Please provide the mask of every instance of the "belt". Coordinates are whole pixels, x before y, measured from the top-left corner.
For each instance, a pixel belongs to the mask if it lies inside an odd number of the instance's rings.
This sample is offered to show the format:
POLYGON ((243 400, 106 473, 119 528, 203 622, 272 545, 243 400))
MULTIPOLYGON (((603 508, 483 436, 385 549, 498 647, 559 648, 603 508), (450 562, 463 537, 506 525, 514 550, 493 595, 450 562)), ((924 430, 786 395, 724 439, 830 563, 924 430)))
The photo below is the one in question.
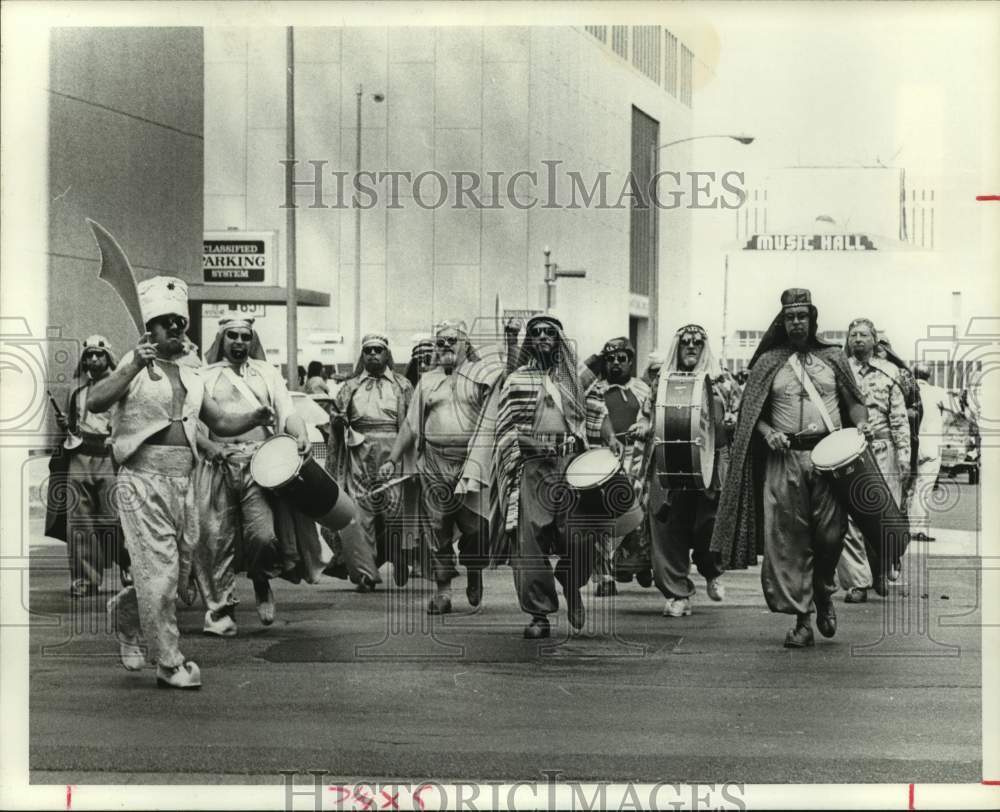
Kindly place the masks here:
POLYGON ((108 457, 110 454, 110 448, 107 443, 108 435, 84 432, 81 435, 82 442, 77 449, 78 453, 82 453, 96 457, 108 457))
POLYGON ((810 451, 814 449, 819 442, 827 436, 826 434, 815 434, 811 435, 788 436, 790 450, 799 451, 810 451))

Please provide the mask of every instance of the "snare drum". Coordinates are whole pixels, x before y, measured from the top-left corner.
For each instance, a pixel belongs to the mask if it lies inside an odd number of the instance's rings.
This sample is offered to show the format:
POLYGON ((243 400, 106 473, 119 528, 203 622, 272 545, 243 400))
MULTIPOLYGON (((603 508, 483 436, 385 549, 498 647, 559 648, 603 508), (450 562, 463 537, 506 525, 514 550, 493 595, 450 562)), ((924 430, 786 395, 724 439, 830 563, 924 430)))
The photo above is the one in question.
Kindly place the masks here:
POLYGON ((655 444, 654 459, 657 476, 662 487, 669 490, 703 490, 711 487, 715 460, 715 426, 714 403, 709 376, 680 372, 664 373, 660 375, 657 391, 655 413, 655 444))
POLYGON ((575 513, 614 520, 630 514, 635 510, 636 494, 630 480, 623 470, 620 459, 607 448, 594 448, 576 455, 566 466, 564 476, 566 485, 576 494, 575 513))
POLYGON ((854 520, 865 539, 869 562, 873 575, 877 576, 887 571, 886 562, 890 565, 902 556, 909 542, 908 521, 896 501, 863 434, 853 427, 834 431, 820 441, 810 454, 813 467, 828 478, 838 499, 854 520))
POLYGON ((268 489, 285 498, 298 510, 331 530, 338 530, 344 527, 354 518, 355 508, 353 502, 324 468, 311 458, 305 460, 299 455, 297 441, 289 435, 276 435, 263 443, 254 454, 250 463, 250 473, 253 480, 262 487, 268 489))

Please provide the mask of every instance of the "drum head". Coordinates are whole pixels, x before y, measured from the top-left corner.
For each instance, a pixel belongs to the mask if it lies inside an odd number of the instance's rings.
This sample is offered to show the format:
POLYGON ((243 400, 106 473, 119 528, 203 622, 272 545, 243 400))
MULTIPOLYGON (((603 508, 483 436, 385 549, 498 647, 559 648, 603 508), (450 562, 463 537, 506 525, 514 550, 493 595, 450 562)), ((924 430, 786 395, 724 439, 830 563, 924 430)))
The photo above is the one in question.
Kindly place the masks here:
POLYGON ((836 430, 820 441, 811 452, 811 458, 813 465, 817 470, 826 471, 835 470, 845 464, 852 461, 862 454, 866 445, 864 437, 856 428, 836 430))
POLYGON ((696 411, 692 409, 692 428, 695 438, 700 437, 702 441, 697 460, 701 476, 702 486, 707 489, 711 486, 714 469, 715 439, 715 427, 714 402, 709 378, 706 374, 695 391, 695 397, 700 397, 700 403, 691 405, 700 407, 696 411))
POLYGON ((602 485, 620 471, 621 467, 618 457, 607 448, 599 448, 585 451, 570 461, 565 470, 565 480, 570 487, 577 490, 582 490, 602 485))
POLYGON ((282 486, 295 476, 301 464, 296 439, 286 435, 280 435, 271 438, 264 442, 253 455, 250 465, 250 472, 254 481, 262 487, 275 488, 282 486))

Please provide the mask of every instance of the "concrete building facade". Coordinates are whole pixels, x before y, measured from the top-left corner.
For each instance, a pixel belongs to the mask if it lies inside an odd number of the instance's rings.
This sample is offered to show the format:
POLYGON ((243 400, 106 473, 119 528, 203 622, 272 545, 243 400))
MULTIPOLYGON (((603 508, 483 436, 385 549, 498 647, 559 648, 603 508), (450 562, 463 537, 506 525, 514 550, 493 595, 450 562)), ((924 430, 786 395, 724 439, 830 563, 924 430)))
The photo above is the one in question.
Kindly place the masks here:
MULTIPOLYGON (((296 253, 298 286, 330 294, 330 306, 299 310, 299 363, 352 364, 357 356, 356 333, 387 331, 398 356, 408 355, 410 338, 444 318, 493 319, 498 293, 504 310, 532 310, 544 306, 544 249, 561 269, 586 269, 586 277, 558 280, 555 309, 566 316, 567 328, 588 354, 613 335, 632 334, 644 356, 683 316, 689 289, 690 216, 683 208, 656 212, 635 204, 635 195, 621 196, 631 171, 641 187, 652 173, 652 146, 690 135, 692 52, 664 26, 562 27, 294 28, 296 253), (357 154, 357 89, 361 85, 361 167, 364 172, 440 173, 447 182, 447 204, 432 206, 442 186, 429 174, 419 186, 400 179, 395 200, 383 182, 375 204, 361 212, 361 313, 355 313, 355 214, 350 201, 357 154), (457 206, 458 172, 480 179, 477 205, 457 206), (586 205, 570 174, 576 173, 589 192, 604 179, 607 205, 586 205)), ((286 29, 205 29, 205 231, 233 233, 273 233, 278 285, 285 284, 287 243, 285 199, 287 34, 286 29)), ((284 362, 285 308, 267 306, 258 322, 272 361, 284 362)))

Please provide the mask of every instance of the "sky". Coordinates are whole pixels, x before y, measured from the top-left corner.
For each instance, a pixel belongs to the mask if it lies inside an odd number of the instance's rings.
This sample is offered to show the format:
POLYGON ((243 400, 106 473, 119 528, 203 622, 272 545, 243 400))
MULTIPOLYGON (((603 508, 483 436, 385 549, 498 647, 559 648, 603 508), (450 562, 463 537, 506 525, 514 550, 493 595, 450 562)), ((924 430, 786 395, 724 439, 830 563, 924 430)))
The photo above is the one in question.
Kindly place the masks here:
MULTIPOLYGON (((870 291, 849 285, 858 294, 839 297, 830 310, 830 327, 867 309, 900 340, 910 343, 926 332, 926 324, 952 320, 955 311, 952 291, 961 291, 963 325, 972 314, 1000 315, 997 291, 1000 203, 976 203, 976 194, 1000 194, 1000 4, 879 4, 747 4, 705 5, 702 19, 690 25, 702 44, 692 134, 747 133, 756 138, 747 148, 725 139, 695 141, 690 160, 699 169, 744 170, 748 187, 774 184, 775 169, 791 166, 889 166, 905 168, 908 186, 936 189, 937 251, 916 263, 922 270, 908 275, 904 263, 896 263, 898 279, 875 269, 870 291)), ((694 212, 693 288, 704 310, 700 317, 722 327, 715 305, 721 298, 724 252, 718 247, 734 238, 732 212, 694 212)), ((774 313, 780 288, 761 290, 759 272, 744 280, 753 288, 741 287, 741 256, 730 254, 729 328, 764 326, 774 313)), ((851 230, 869 225, 850 215, 865 208, 855 196, 863 190, 847 188, 838 198, 783 200, 786 207, 801 206, 803 223, 832 209, 851 221, 851 230)), ((802 265, 803 285, 838 290, 829 278, 843 266, 802 265)))

